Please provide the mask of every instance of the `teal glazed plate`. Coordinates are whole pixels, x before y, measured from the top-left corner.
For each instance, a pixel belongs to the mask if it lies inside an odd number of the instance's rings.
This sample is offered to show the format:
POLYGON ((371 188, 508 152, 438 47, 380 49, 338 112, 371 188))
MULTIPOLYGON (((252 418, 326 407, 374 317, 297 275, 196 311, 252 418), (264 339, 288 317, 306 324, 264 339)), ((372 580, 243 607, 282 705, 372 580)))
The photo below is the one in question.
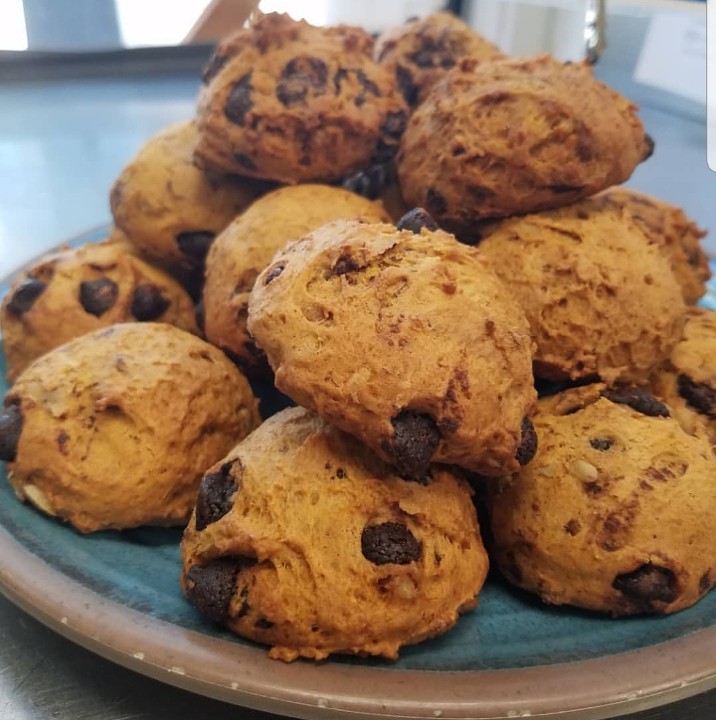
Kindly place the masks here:
MULTIPOLYGON (((615 619, 574 609, 549 607, 490 575, 476 610, 463 616, 447 635, 404 649, 398 662, 341 658, 318 664, 304 661, 286 664, 268 659, 265 648, 236 637, 202 619, 184 599, 179 586, 181 530, 144 528, 85 536, 17 501, 4 475, 0 488, 0 590, 13 602, 56 631, 96 653, 140 673, 213 698, 277 714, 319 720, 339 718, 573 718, 597 720, 666 704, 716 687, 716 591, 686 611, 665 617, 615 619)), ((71 242, 80 244, 103 239, 108 229, 100 227, 71 242)), ((716 289, 713 285, 703 304, 716 310, 716 289)), ((6 393, 4 364, 0 364, 0 385, 6 393)), ((0 295, 8 291, 8 278, 0 286, 0 295)))

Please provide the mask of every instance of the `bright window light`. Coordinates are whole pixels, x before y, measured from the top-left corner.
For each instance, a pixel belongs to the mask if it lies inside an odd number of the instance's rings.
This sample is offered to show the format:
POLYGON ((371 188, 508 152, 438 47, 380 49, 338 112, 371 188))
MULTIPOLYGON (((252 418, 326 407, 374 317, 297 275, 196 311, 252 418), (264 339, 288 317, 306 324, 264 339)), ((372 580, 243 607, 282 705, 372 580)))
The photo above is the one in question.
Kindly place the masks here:
POLYGON ((22 0, 0 0, 0 50, 27 50, 28 44, 25 20, 22 0))
MULTIPOLYGON (((176 45, 180 44, 201 14, 209 4, 209 0, 139 0, 115 0, 118 20, 123 46, 130 47, 176 45)), ((0 0, 1 4, 8 0, 0 0)))

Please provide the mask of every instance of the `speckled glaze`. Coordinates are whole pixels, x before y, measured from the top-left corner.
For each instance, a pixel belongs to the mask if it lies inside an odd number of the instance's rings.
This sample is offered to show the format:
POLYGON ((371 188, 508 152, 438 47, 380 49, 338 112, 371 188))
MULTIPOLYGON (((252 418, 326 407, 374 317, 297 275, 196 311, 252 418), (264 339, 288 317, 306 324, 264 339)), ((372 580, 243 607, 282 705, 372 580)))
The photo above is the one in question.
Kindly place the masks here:
MULTIPOLYGON (((289 665, 269 660, 263 647, 246 642, 204 621, 182 597, 178 579, 181 568, 179 551, 180 529, 139 529, 121 532, 105 531, 86 537, 18 502, 5 479, 0 484, 0 592, 52 628, 89 649, 148 676, 222 700, 277 713, 306 718, 334 718, 356 713, 363 717, 458 718, 557 717, 604 718, 663 704, 716 686, 716 592, 688 610, 668 617, 613 620, 598 614, 543 605, 491 575, 482 593, 479 608, 465 616, 443 637, 404 649, 396 663, 345 658, 318 665, 303 661, 289 665)), ((716 308, 714 289, 702 304, 716 308)), ((0 285, 0 293, 7 291, 7 281, 0 285)))

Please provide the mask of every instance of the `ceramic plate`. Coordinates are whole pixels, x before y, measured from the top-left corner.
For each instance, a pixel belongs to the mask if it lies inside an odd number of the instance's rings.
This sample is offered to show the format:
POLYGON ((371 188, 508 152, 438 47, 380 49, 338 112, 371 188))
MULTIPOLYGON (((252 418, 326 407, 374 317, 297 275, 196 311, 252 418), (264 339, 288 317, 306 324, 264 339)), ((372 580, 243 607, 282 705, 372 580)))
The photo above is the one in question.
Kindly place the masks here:
MULTIPOLYGON (((305 718, 367 717, 382 718, 479 718, 554 717, 605 718, 666 703, 716 687, 716 591, 692 608, 668 617, 614 619, 572 609, 548 607, 490 576, 477 609, 466 615, 443 637, 404 649, 398 662, 344 658, 318 664, 300 661, 289 665, 267 659, 265 648, 244 641, 204 621, 183 599, 178 584, 180 530, 143 529, 82 535, 18 502, 6 481, 0 483, 0 589, 8 598, 66 637, 111 660, 149 676, 201 694, 264 711, 305 718)), ((83 243, 100 239, 106 230, 100 228, 73 241, 83 243)), ((706 300, 716 310, 716 294, 706 300)))

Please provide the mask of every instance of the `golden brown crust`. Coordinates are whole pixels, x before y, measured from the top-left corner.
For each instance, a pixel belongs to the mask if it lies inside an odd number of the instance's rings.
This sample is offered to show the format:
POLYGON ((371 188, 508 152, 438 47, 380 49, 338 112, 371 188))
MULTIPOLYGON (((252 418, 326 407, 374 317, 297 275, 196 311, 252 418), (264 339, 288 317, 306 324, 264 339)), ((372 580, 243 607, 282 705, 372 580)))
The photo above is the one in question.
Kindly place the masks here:
POLYGON ((246 327, 248 299, 256 277, 271 261, 275 253, 291 240, 297 240, 325 223, 342 218, 361 218, 369 222, 388 221, 387 213, 379 202, 373 202, 341 188, 323 185, 303 184, 277 189, 258 200, 219 235, 212 245, 207 258, 203 297, 205 314, 205 332, 208 340, 228 352, 249 376, 265 374, 268 370, 264 355, 256 347, 246 327))
POLYGON ((581 64, 564 65, 547 56, 479 64, 466 61, 446 74, 412 115, 402 139, 397 162, 403 196, 409 204, 424 207, 437 219, 459 233, 468 230, 476 221, 565 205, 627 179, 636 167, 653 149, 636 114, 636 106, 594 78, 589 67, 581 64))
POLYGON ((248 327, 274 368, 276 386, 300 404, 316 410, 322 417, 360 438, 385 459, 401 467, 405 443, 415 440, 413 450, 425 450, 429 460, 456 464, 491 476, 517 469, 516 453, 522 441, 522 423, 534 401, 531 342, 524 314, 484 262, 479 251, 459 243, 443 231, 414 233, 387 225, 338 220, 287 246, 260 275, 250 297, 248 327))
POLYGON ((487 556, 482 544, 468 484, 446 470, 435 468, 427 485, 402 480, 355 439, 326 424, 304 408, 292 408, 270 418, 209 471, 200 491, 197 510, 186 528, 182 544, 184 591, 196 606, 238 634, 271 646, 270 656, 287 661, 302 657, 322 659, 333 653, 371 654, 396 659, 400 647, 447 631, 462 612, 475 606, 487 571, 487 556), (215 572, 227 563, 229 572, 215 572))
POLYGON ((407 118, 407 108, 396 88, 392 74, 371 59, 373 40, 362 29, 345 26, 319 28, 274 13, 261 16, 218 48, 200 96, 198 112, 200 136, 196 154, 208 165, 225 171, 287 183, 337 180, 375 162, 385 162, 394 155, 407 118))
POLYGON ((498 274, 525 310, 536 343, 535 374, 548 379, 584 378, 597 375, 608 383, 617 381, 645 382, 651 370, 667 357, 681 336, 685 314, 680 288, 662 251, 650 241, 627 212, 593 200, 585 200, 568 207, 505 220, 485 229, 480 247, 498 274))
POLYGON ((73 340, 42 357, 20 376, 5 400, 6 407, 19 405, 22 421, 15 461, 8 464, 8 477, 18 497, 86 532, 109 528, 119 529, 144 525, 180 525, 186 522, 193 507, 201 474, 259 423, 257 403, 245 378, 218 349, 192 335, 168 325, 152 323, 129 323, 110 326, 73 340))
POLYGON ((41 355, 75 337, 116 323, 149 320, 167 323, 197 334, 193 303, 184 289, 171 277, 137 257, 125 241, 107 241, 53 252, 42 258, 26 272, 17 276, 0 309, 0 322, 8 368, 7 377, 11 383, 24 368, 41 355), (38 293, 31 298, 26 297, 29 289, 32 296, 32 287, 38 293))

